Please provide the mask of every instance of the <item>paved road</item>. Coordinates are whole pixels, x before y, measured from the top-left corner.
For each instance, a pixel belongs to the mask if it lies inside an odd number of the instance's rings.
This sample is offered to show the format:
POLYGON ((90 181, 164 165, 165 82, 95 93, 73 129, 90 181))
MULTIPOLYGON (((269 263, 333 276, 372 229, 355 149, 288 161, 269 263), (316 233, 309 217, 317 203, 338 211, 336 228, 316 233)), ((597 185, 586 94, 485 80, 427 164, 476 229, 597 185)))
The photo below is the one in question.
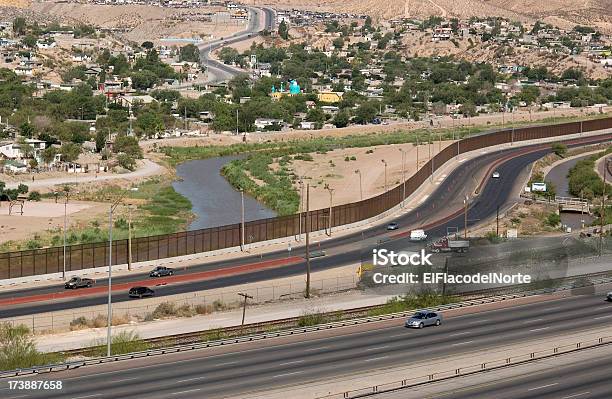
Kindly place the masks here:
MULTIPOLYGON (((461 200, 466 192, 475 185, 474 171, 482 170, 495 160, 505 155, 525 152, 526 148, 495 151, 464 162, 459 168, 455 169, 430 197, 411 211, 397 218, 398 223, 406 228, 417 228, 442 216, 447 216, 451 209, 462 209, 461 200)), ((549 147, 511 159, 496 167, 501 175, 501 179, 488 179, 480 194, 470 206, 468 213, 468 227, 495 215, 498 206, 503 206, 516 200, 515 188, 520 171, 525 169, 533 162, 549 152, 549 147)), ((369 241, 372 237, 388 236, 385 225, 380 225, 363 232, 329 240, 322 243, 320 248, 327 251, 327 256, 312 261, 312 270, 317 271, 360 262, 362 258, 364 238, 369 241)), ((295 275, 304 274, 305 264, 303 262, 288 266, 208 280, 179 284, 174 284, 156 288, 156 296, 162 296, 229 286, 295 275)), ((100 295, 83 297, 77 299, 6 307, 0 311, 0 318, 13 317, 102 304, 106 303, 106 296, 100 295)), ((239 261, 233 260, 215 262, 189 268, 189 272, 211 270, 288 256, 286 251, 277 251, 261 258, 257 256, 245 257, 239 261)), ((464 223, 463 213, 426 230, 431 237, 438 237, 446 234, 448 227, 462 227, 464 223)), ((62 286, 48 286, 0 293, 0 298, 16 297, 57 292, 62 286)), ((389 249, 418 249, 418 244, 409 243, 404 236, 384 244, 389 249)), ((116 283, 120 283, 142 280, 146 275, 138 274, 112 279, 116 283)), ((129 300, 126 295, 114 295, 113 302, 120 302, 129 300)), ((588 138, 589 141, 610 141, 610 136, 588 138)), ((303 248, 294 248, 292 256, 303 256, 303 248)), ((100 279, 97 284, 104 284, 106 280, 100 279)))
MULTIPOLYGON (((582 329, 601 328, 612 325, 612 303, 604 302, 602 296, 578 296, 447 318, 442 326, 413 330, 404 328, 401 321, 390 321, 363 326, 358 331, 348 328, 325 332, 290 337, 286 340, 269 340, 263 347, 256 343, 210 350, 202 350, 83 368, 65 372, 37 376, 32 379, 64 380, 65 389, 60 392, 18 393, 25 398, 79 398, 83 397, 116 398, 138 397, 157 398, 212 398, 233 395, 249 398, 249 392, 271 389, 285 385, 293 385, 376 369, 403 366, 422 361, 447 358, 460 354, 517 343, 523 343, 531 339, 546 339, 564 333, 574 333, 582 329)), ((0 389, 7 387, 7 381, 0 381, 0 389)))

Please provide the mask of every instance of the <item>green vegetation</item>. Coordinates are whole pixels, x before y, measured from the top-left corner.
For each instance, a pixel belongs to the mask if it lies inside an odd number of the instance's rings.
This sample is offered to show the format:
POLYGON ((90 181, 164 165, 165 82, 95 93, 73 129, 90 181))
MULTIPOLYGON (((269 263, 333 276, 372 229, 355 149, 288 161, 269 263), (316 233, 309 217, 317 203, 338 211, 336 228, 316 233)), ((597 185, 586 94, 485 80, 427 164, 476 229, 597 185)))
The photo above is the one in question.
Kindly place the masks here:
MULTIPOLYGON (((137 333, 125 331, 124 331, 112 336, 111 343, 111 353, 114 355, 143 351, 150 349, 151 345, 141 339, 137 333)), ((107 350, 106 343, 99 340, 94 343, 94 346, 88 349, 88 355, 98 357, 106 356, 107 350)))
MULTIPOLYGON (((604 151, 577 162, 575 166, 571 168, 568 174, 568 184, 570 193, 577 197, 586 198, 590 200, 601 196, 604 190, 604 183, 602 179, 595 170, 595 162, 600 158, 608 154, 612 153, 612 147, 610 147, 604 151)), ((612 187, 608 184, 606 187, 606 196, 612 194, 612 187)))
POLYGON ((304 327, 333 322, 341 320, 344 312, 339 311, 333 313, 313 312, 315 313, 306 312, 299 317, 297 323, 297 327, 304 327))
POLYGON ((561 222, 561 219, 559 214, 555 212, 551 212, 546 216, 545 220, 545 224, 553 228, 559 226, 561 222))
POLYGON ((36 348, 33 337, 29 329, 22 325, 12 326, 8 323, 2 323, 0 326, 0 370, 12 370, 62 362, 65 358, 61 355, 56 353, 50 354, 40 353, 36 348))
POLYGON ((433 307, 451 303, 458 302, 461 298, 454 296, 444 295, 440 295, 432 293, 424 293, 426 294, 414 295, 405 295, 400 297, 396 297, 388 301, 383 307, 369 311, 368 316, 374 316, 405 311, 407 310, 433 307))

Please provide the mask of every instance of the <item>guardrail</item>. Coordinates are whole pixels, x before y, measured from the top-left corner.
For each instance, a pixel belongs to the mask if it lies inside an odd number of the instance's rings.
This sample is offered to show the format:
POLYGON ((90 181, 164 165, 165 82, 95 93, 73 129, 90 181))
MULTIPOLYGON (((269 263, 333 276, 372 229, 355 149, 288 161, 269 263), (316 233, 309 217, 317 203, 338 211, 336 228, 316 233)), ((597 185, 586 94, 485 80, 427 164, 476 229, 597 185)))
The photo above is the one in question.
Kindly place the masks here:
MULTIPOLYGON (((148 339, 142 340, 148 343, 173 345, 167 347, 107 357, 102 357, 84 360, 0 372, 0 379, 35 374, 67 370, 85 366, 181 352, 255 341, 272 338, 295 335, 338 328, 396 319, 406 318, 413 313, 416 309, 376 316, 357 318, 305 327, 291 328, 277 331, 259 332, 232 338, 204 341, 206 334, 215 331, 224 333, 253 331, 254 329, 267 330, 284 326, 295 325, 301 317, 295 317, 259 323, 254 323, 222 329, 195 332, 148 339)), ((454 303, 428 308, 437 311, 442 311, 468 307, 537 295, 548 294, 598 284, 612 283, 612 276, 600 276, 604 273, 593 274, 594 279, 587 281, 583 281, 585 276, 579 276, 562 279, 565 283, 555 288, 545 288, 509 294, 485 296, 454 303), (575 284, 578 278, 579 285, 575 284)), ((385 305, 372 306, 340 311, 346 314, 363 314, 385 305)), ((82 355, 88 348, 62 352, 69 355, 82 355)), ((327 313, 327 315, 339 314, 337 311, 327 313)))
POLYGON ((486 362, 440 372, 405 379, 388 383, 386 383, 319 397, 316 399, 349 399, 365 397, 387 392, 413 387, 429 383, 441 381, 482 372, 520 364, 532 361, 551 357, 600 346, 612 344, 612 336, 603 336, 595 339, 577 342, 572 344, 554 347, 539 351, 526 353, 510 357, 492 360, 486 362))

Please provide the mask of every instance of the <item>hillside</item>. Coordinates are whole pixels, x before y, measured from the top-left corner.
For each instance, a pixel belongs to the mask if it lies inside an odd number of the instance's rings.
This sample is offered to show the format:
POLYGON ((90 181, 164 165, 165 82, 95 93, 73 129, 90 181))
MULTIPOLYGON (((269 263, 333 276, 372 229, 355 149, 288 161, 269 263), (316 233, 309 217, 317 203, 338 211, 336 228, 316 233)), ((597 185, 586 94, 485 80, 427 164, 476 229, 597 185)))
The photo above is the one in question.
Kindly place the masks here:
MULTIPOLYGON (((525 21, 542 20, 564 28, 572 27, 577 24, 586 24, 598 27, 603 32, 612 33, 612 0, 456 0, 327 0, 267 0, 266 3, 275 6, 284 7, 306 8, 314 10, 357 13, 385 19, 401 17, 414 18, 426 18, 431 15, 436 15, 448 17, 468 18, 474 16, 498 16, 525 21)), ((248 0, 252 3, 261 4, 259 0, 248 0)))

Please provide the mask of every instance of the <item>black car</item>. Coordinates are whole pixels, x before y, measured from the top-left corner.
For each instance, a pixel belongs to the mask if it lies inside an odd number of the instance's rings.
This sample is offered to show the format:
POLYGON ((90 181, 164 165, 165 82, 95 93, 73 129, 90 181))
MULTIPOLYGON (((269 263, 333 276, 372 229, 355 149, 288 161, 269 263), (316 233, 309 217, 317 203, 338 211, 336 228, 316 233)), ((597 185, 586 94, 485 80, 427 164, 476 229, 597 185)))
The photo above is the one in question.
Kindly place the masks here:
POLYGON ((172 276, 174 274, 174 270, 163 266, 159 266, 150 272, 149 276, 152 277, 172 276))
POLYGON ((94 282, 94 280, 87 278, 83 278, 75 276, 65 283, 65 288, 68 289, 88 288, 93 286, 94 282))
POLYGON ((147 287, 132 287, 129 291, 129 297, 134 298, 152 297, 154 295, 154 291, 151 289, 147 287))
POLYGON ((606 300, 612 302, 612 292, 608 292, 606 298, 606 300))

